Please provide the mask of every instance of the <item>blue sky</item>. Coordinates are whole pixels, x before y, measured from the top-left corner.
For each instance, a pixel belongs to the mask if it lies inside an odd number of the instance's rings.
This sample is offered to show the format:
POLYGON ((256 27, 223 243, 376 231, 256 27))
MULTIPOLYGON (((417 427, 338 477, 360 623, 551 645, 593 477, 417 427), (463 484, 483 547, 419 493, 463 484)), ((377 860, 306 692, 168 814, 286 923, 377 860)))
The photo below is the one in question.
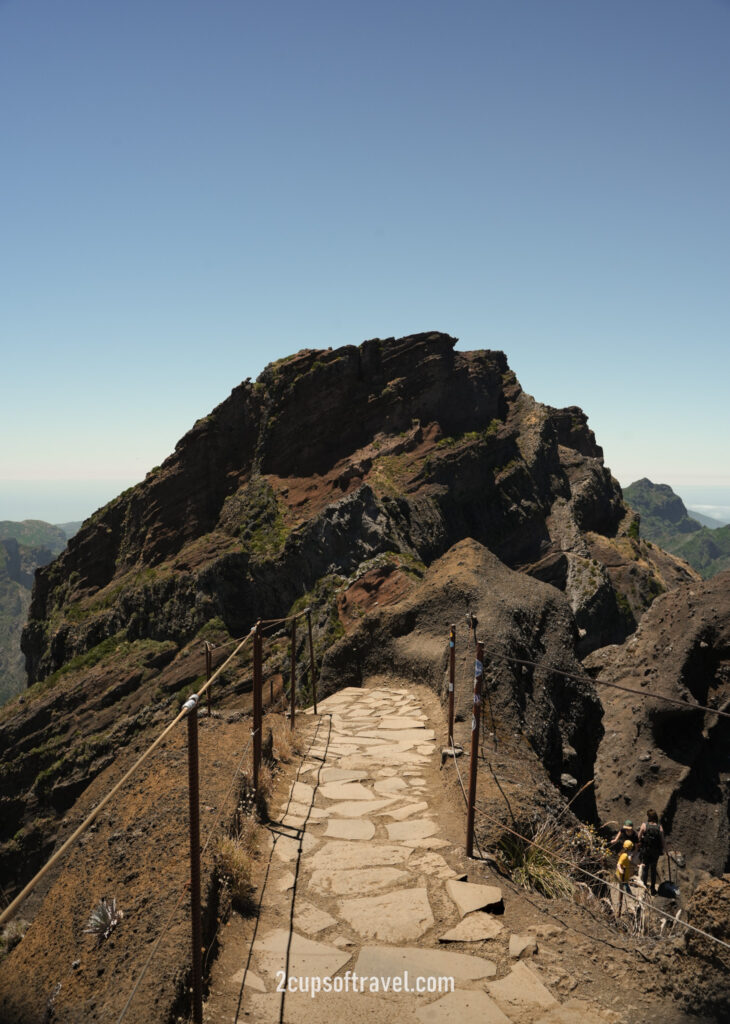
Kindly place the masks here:
POLYGON ((0 197, 3 397, 0 406, 0 498, 9 489, 27 494, 27 512, 0 517, 78 518, 162 461, 185 431, 244 379, 288 352, 436 329, 459 336, 461 348, 503 348, 525 389, 547 404, 582 406, 616 476, 624 485, 641 476, 678 486, 730 486, 728 375, 730 243, 730 4, 719 0, 411 0, 250 2, 167 0, 0 0, 0 110, 3 144, 0 197), (36 496, 49 480, 78 482, 78 493, 101 495, 77 514, 50 514, 36 496))

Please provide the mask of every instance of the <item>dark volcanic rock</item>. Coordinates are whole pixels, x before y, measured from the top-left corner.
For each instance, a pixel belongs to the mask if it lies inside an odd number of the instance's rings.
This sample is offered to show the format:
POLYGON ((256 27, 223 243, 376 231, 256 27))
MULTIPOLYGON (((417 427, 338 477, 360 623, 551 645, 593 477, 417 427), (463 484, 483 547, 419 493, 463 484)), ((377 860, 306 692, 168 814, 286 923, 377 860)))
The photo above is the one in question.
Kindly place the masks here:
POLYGON ((722 877, 708 880, 699 885, 687 907, 686 916, 691 924, 724 943, 723 945, 693 931, 682 932, 670 949, 662 951, 660 963, 664 988, 671 993, 682 1008, 693 1014, 702 1015, 704 1019, 720 1022, 727 1020, 730 1003, 730 925, 730 874, 722 877))
POLYGON ((605 819, 622 820, 630 810, 632 818, 642 820, 648 806, 653 806, 660 814, 671 848, 683 851, 691 869, 716 873, 726 871, 730 856, 730 822, 727 815, 730 796, 730 720, 655 699, 655 693, 728 711, 730 704, 730 571, 708 581, 680 588, 658 598, 644 617, 635 635, 622 647, 610 647, 593 653, 583 664, 596 675, 598 683, 615 683, 639 691, 634 695, 598 685, 605 712, 606 735, 599 752, 597 764, 597 793, 599 810, 605 819))

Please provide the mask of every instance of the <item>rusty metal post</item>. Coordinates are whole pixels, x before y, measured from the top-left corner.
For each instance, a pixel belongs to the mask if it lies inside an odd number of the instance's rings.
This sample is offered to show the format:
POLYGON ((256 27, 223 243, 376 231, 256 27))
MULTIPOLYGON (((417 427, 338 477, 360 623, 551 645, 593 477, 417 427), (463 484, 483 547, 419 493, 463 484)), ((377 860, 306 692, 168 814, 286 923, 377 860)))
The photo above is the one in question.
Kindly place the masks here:
POLYGON ((317 684, 314 655, 312 633, 311 614, 311 610, 307 609, 307 617, 310 657, 310 662, 313 702, 313 710, 316 715, 317 712, 317 684))
POLYGON ((455 691, 455 650, 456 628, 453 624, 450 631, 449 646, 450 650, 449 655, 449 690, 448 735, 449 745, 454 746, 454 713, 455 691))
MULTIPOLYGON (((209 642, 205 641, 205 648, 206 681, 210 680, 212 673, 212 651, 209 642)), ((207 716, 211 716, 211 693, 212 687, 207 687, 206 694, 207 716)))
POLYGON ((260 621, 256 623, 253 642, 253 726, 254 730, 253 743, 253 790, 258 791, 260 761, 261 763, 262 739, 262 649, 261 626, 260 621))
POLYGON ((296 618, 292 624, 292 669, 290 677, 291 681, 289 685, 290 690, 289 695, 289 725, 290 729, 294 730, 294 717, 296 713, 297 698, 297 623, 296 618))
POLYGON ((483 643, 478 641, 476 651, 472 723, 469 789, 467 813, 466 854, 468 858, 473 858, 474 825, 477 779, 477 771, 480 717, 481 717, 481 696, 483 676, 483 643))
POLYGON ((194 1024, 203 1024, 202 952, 200 857, 198 736, 197 694, 193 694, 183 706, 188 709, 188 747, 189 793, 190 857, 191 920, 192 927, 192 1011, 194 1024))

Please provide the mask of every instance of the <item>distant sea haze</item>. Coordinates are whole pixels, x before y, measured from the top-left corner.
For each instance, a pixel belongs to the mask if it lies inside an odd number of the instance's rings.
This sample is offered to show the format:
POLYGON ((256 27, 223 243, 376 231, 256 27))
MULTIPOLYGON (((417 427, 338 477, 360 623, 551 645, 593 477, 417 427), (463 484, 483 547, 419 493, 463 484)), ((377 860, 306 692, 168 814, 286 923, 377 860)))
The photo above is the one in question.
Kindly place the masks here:
POLYGON ((0 520, 20 521, 34 519, 54 524, 83 521, 137 481, 126 479, 108 478, 88 480, 0 480, 0 520))
POLYGON ((718 521, 722 524, 730 522, 730 486, 673 485, 673 489, 682 499, 686 507, 718 521))
MULTIPOLYGON (((28 519, 36 519, 55 524, 85 520, 95 512, 137 481, 129 479, 108 478, 88 480, 0 480, 0 520, 20 521, 28 519)), ((673 490, 681 497, 688 509, 693 509, 722 523, 730 523, 730 485, 671 485, 673 490)), ((653 483, 665 483, 658 479, 653 483)))

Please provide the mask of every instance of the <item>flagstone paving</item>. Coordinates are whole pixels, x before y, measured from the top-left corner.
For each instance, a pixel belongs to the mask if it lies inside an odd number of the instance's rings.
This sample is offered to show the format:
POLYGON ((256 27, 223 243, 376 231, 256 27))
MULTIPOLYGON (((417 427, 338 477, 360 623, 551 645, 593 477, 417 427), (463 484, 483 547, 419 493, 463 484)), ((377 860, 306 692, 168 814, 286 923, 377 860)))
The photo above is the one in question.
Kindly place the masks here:
POLYGON ((464 882, 449 862, 463 865, 463 853, 441 829, 429 786, 436 786, 441 753, 420 702, 410 689, 347 688, 320 702, 316 736, 271 827, 272 856, 254 937, 234 967, 227 943, 216 969, 227 972, 224 998, 211 999, 205 1008, 205 1023, 300 1024, 311 1022, 362 1024, 452 1024, 532 1024, 608 1020, 599 1006, 572 1000, 562 1005, 524 958, 538 952, 534 937, 510 934, 498 919, 504 908, 500 887, 464 882), (282 978, 295 979, 299 990, 280 991, 282 978), (497 955, 509 972, 498 978, 496 961, 482 953, 497 955), (437 987, 438 979, 453 979, 453 989, 437 987))

